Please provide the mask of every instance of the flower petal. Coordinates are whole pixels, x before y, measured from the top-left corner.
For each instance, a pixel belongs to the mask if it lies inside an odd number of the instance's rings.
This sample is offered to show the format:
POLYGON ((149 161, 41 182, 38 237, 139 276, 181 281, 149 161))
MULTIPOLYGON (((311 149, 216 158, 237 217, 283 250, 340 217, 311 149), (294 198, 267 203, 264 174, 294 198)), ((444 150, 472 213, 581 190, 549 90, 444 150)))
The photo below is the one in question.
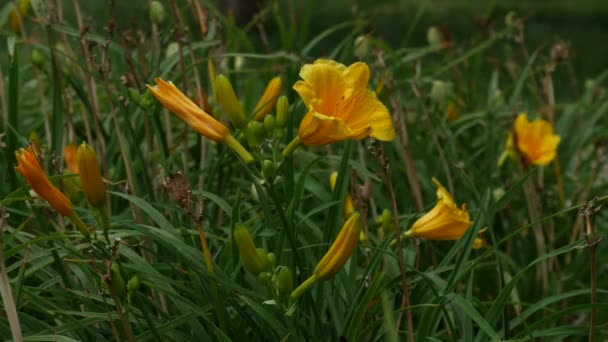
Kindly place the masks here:
POLYGON ((307 64, 303 66, 300 72, 300 76, 304 81, 297 82, 294 88, 301 96, 308 109, 313 109, 318 112, 330 116, 334 116, 336 109, 343 98, 346 86, 346 82, 343 76, 343 72, 346 68, 344 65, 330 60, 318 60, 313 64, 307 64), (306 88, 302 83, 308 84, 306 88))
POLYGON ((359 140, 364 138, 368 135, 382 141, 390 141, 394 139, 395 135, 394 127, 391 116, 387 109, 377 98, 373 91, 366 89, 365 93, 352 102, 352 107, 345 120, 347 125, 352 131, 356 132, 352 139, 359 140))
POLYGON ((328 116, 312 111, 306 114, 301 123, 299 129, 299 136, 303 144, 310 146, 319 146, 350 138, 351 131, 341 119, 328 116))

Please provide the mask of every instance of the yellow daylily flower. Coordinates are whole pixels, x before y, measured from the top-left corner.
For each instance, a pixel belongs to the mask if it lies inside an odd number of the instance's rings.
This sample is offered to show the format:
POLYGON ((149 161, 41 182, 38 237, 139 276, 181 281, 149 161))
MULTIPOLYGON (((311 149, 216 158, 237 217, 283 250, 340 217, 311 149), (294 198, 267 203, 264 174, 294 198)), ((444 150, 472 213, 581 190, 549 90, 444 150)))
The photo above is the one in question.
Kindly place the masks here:
POLYGON ((374 92, 368 89, 370 71, 368 65, 359 61, 347 67, 332 60, 320 59, 311 64, 305 64, 299 74, 302 79, 292 87, 297 91, 308 110, 299 127, 299 138, 304 145, 311 146, 316 146, 328 144, 343 140, 361 140, 368 136, 384 141, 394 140, 395 132, 391 116, 387 109, 377 98, 374 92))
POLYGON ((254 110, 254 120, 261 120, 269 113, 275 108, 277 101, 281 91, 282 83, 281 77, 277 76, 272 79, 268 84, 262 96, 259 101, 254 110))
POLYGON ((90 146, 83 142, 77 150, 76 156, 79 174, 83 191, 87 200, 93 207, 98 208, 105 206, 106 196, 106 186, 102 178, 98 160, 95 151, 90 146))
POLYGON ((463 203, 461 209, 457 206, 449 192, 433 177, 433 181, 437 187, 437 194, 438 200, 434 208, 416 221, 411 228, 403 234, 404 238, 416 237, 431 240, 458 240, 473 224, 466 209, 466 204, 463 203))
POLYGON ((45 173, 42 169, 34 152, 31 146, 26 150, 22 148, 15 153, 18 164, 14 169, 23 176, 28 184, 40 197, 44 198, 55 211, 64 216, 71 217, 74 213, 72 204, 68 198, 58 189, 52 184, 45 173))
MULTIPOLYGON (((345 217, 350 217, 351 215, 355 210, 355 208, 352 196, 348 193, 347 193, 345 198, 344 209, 344 213, 345 217)), ((338 173, 339 172, 335 171, 330 175, 330 187, 332 191, 335 189, 335 185, 337 180, 338 173)))
POLYGON ((155 78, 156 86, 147 85, 148 88, 156 98, 163 106, 176 115, 200 134, 214 141, 226 143, 247 163, 253 162, 254 158, 250 154, 230 133, 227 127, 204 111, 193 102, 184 94, 171 82, 164 81, 160 78, 155 78))
POLYGON ((296 289, 292 292, 291 297, 294 300, 298 298, 315 284, 319 281, 330 279, 338 272, 342 269, 354 252, 359 239, 361 229, 360 214, 356 211, 344 224, 342 228, 331 247, 317 265, 312 275, 296 289))
POLYGON ((517 141, 517 149, 522 155, 527 163, 542 166, 549 164, 555 157, 557 152, 557 148, 560 141, 560 136, 554 134, 553 126, 545 120, 539 118, 531 122, 528 119, 526 113, 522 113, 517 116, 514 126, 515 140, 511 132, 508 138, 507 147, 514 146, 513 141, 517 141))

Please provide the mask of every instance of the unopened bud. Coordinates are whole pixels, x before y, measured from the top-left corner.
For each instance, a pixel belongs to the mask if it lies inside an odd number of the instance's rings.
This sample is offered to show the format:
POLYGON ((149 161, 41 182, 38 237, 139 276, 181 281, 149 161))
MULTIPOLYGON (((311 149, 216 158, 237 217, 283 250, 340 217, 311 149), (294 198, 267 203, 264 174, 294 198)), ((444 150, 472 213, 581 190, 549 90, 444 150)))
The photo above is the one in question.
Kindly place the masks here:
POLYGON ((289 103, 287 97, 285 96, 280 96, 277 102, 276 111, 276 126, 279 128, 284 128, 287 122, 287 119, 289 103))
POLYGON ((515 27, 517 23, 518 19, 517 13, 514 11, 509 11, 505 17, 505 25, 510 28, 515 27))
POLYGON ((371 40, 369 35, 361 35, 355 39, 354 46, 354 53, 357 58, 362 59, 368 55, 370 50, 371 44, 370 40, 371 40))
POLYGON ((267 257, 268 267, 269 265, 269 270, 273 270, 276 266, 276 256, 274 253, 270 252, 269 252, 266 257, 267 257))
POLYGON ((275 108, 282 86, 282 82, 281 77, 276 76, 268 84, 261 98, 256 106, 254 110, 254 120, 260 120, 263 118, 275 108))
POLYGON ((165 53, 165 58, 168 59, 179 53, 179 46, 177 42, 170 42, 166 48, 165 53))
POLYGON ((241 256, 241 260, 245 268, 252 274, 256 275, 265 270, 267 262, 266 255, 262 258, 259 251, 256 248, 253 240, 247 228, 243 224, 238 224, 235 228, 233 235, 233 238, 241 256))
POLYGON ((275 119, 273 116, 269 115, 268 114, 265 118, 264 116, 264 125, 266 136, 269 139, 271 139, 274 133, 275 125, 275 119))
POLYGON ((76 156, 78 167, 78 171, 85 196, 90 205, 98 209, 102 208, 105 204, 106 196, 106 187, 101 176, 100 166, 95 151, 90 146, 84 143, 78 148, 76 156))
POLYGON ((223 75, 218 75, 216 78, 216 88, 218 99, 224 111, 235 128, 242 128, 248 123, 242 107, 228 78, 223 75))
POLYGON ((161 24, 165 20, 166 16, 166 13, 164 7, 160 1, 155 0, 150 3, 149 14, 150 18, 153 23, 157 25, 161 24))
POLYGON ((381 225, 382 231, 384 235, 387 235, 393 232, 395 228, 394 221, 390 210, 386 209, 385 208, 381 214, 381 215, 379 220, 381 225))
POLYGON ((33 49, 32 52, 31 57, 33 65, 34 65, 37 67, 42 67, 44 64, 45 60, 43 56, 37 49, 33 49))
POLYGON ((430 26, 427 32, 427 41, 430 46, 435 47, 441 46, 443 42, 443 35, 439 29, 435 26, 430 26))
POLYGON ((277 283, 277 288, 279 292, 279 293, 284 294, 289 293, 292 291, 293 287, 293 277, 292 273, 290 269, 286 267, 282 267, 278 272, 276 281, 277 283))
POLYGON ((276 173, 276 167, 274 163, 270 160, 264 160, 263 162, 262 169, 262 173, 265 178, 269 180, 273 179, 276 173))
POLYGON ((446 97, 448 93, 449 89, 449 87, 447 83, 439 80, 437 80, 433 82, 432 87, 430 93, 430 98, 434 101, 438 103, 441 103, 446 97))

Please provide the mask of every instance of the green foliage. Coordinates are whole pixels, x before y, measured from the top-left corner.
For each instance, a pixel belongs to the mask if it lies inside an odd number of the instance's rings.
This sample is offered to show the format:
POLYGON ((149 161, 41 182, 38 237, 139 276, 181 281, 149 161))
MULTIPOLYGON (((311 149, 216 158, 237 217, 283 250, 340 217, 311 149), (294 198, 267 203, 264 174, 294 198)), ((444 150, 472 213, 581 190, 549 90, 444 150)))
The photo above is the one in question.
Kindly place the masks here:
POLYGON ((608 98, 604 90, 608 71, 581 81, 572 67, 588 57, 568 54, 568 46, 546 33, 544 44, 529 49, 527 21, 512 16, 509 23, 492 11, 495 24, 463 37, 440 28, 441 41, 432 46, 424 42, 426 6, 419 7, 407 24, 399 23, 402 45, 385 41, 374 32, 378 19, 363 12, 322 27, 315 26, 316 3, 269 1, 256 14, 237 7, 231 15, 209 3, 178 0, 146 2, 133 20, 124 17, 120 2, 58 2, 63 8, 34 9, 23 17, 24 31, 17 37, 8 24, 12 3, 0 9, 1 38, 9 53, 0 57, 0 147, 0 207, 3 217, 0 224, 2 299, 9 288, 17 309, 3 304, 0 335, 8 339, 18 328, 26 341, 153 340, 217 341, 244 340, 409 340, 458 340, 471 341, 548 339, 585 341, 593 329, 598 340, 608 339, 608 277, 604 271, 608 258, 601 243, 608 220, 602 205, 608 198, 606 134, 608 130, 608 98), (301 147, 283 158, 282 151, 298 134, 298 125, 308 110, 292 89, 302 65, 327 57, 348 65, 360 60, 371 67, 370 87, 391 112, 397 135, 393 142, 347 141, 320 147, 301 147), (65 170, 64 146, 85 141, 96 150, 108 190, 107 212, 90 209, 76 181, 69 196, 79 217, 96 232, 91 242, 81 236, 70 218, 59 217, 16 173, 14 151, 26 145, 33 132, 40 137, 39 158, 52 183, 62 189, 76 176, 65 170), (248 165, 226 145, 203 138, 160 105, 146 87, 157 77, 171 81, 204 110, 229 127, 227 104, 237 105, 238 127, 230 132, 256 159, 248 165), (473 224, 458 241, 401 240, 402 254, 390 246, 396 232, 404 232, 436 203, 433 176, 442 182, 458 204, 466 201, 473 224), (555 160, 546 166, 531 166, 516 155, 497 167, 516 116, 521 112, 550 121, 561 140, 555 160), (352 196, 365 228, 356 252, 334 278, 318 283, 294 302, 289 293, 309 277, 343 225, 345 196, 352 196), (284 86, 276 109, 261 122, 242 122, 258 102, 269 80, 280 75, 284 86), (245 228, 253 261, 241 254, 233 236, 245 228), (233 89, 228 100, 214 94, 216 74, 233 89), (334 192, 329 187, 329 174, 339 171, 334 192), (485 241, 481 249, 473 249, 476 237, 485 241))

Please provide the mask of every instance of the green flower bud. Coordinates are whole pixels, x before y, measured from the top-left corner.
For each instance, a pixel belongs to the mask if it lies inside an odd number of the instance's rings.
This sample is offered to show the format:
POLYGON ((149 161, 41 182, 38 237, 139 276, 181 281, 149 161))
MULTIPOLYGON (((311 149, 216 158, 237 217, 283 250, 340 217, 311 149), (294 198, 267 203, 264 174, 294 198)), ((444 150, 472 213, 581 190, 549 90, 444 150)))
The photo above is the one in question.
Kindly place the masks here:
POLYGON ((269 271, 269 265, 267 256, 267 252, 265 249, 261 248, 256 248, 256 251, 259 258, 261 262, 262 267, 262 271, 269 271))
POLYGON ((274 163, 270 160, 264 160, 262 166, 262 173, 265 178, 269 180, 273 179, 276 173, 276 167, 274 163))
POLYGON ((387 209, 384 209, 380 216, 379 220, 382 230, 382 232, 386 235, 390 234, 394 231, 395 227, 393 219, 391 213, 391 211, 387 209))
POLYGON ((271 271, 272 270, 276 267, 276 256, 274 253, 270 252, 267 255, 267 260, 271 271))
POLYGON ((515 27, 517 23, 518 19, 517 13, 514 11, 509 11, 505 17, 505 25, 510 28, 515 27))
POLYGON ((136 275, 132 277, 131 277, 128 282, 127 285, 127 290, 129 294, 131 294, 138 290, 141 284, 139 277, 136 275))
POLYGON ((435 80, 437 81, 434 81, 430 92, 430 98, 434 101, 438 103, 441 103, 446 97, 448 93, 449 89, 449 85, 445 82, 439 80, 435 80))
POLYGON ((166 48, 165 53, 165 58, 168 59, 179 53, 179 46, 177 42, 170 42, 166 48))
POLYGON ((275 126, 275 120, 273 116, 269 115, 268 115, 264 117, 264 125, 266 136, 269 139, 271 139, 273 135, 275 126))
POLYGON ((277 102, 276 109, 277 113, 276 114, 276 121, 275 123, 277 128, 284 128, 287 122, 287 117, 289 104, 288 100, 286 96, 280 96, 277 102))
POLYGON ((248 123, 244 133, 248 144, 250 148, 255 149, 261 142, 263 140, 264 130, 262 123, 256 121, 252 121, 248 123))
POLYGON ((166 16, 166 13, 164 7, 160 1, 155 0, 150 3, 149 14, 150 18, 153 23, 157 25, 161 24, 165 20, 166 16))
POLYGON ((356 38, 354 44, 354 55, 360 59, 362 59, 369 54, 370 49, 371 45, 371 40, 369 35, 361 35, 356 38))
POLYGON ((235 128, 242 128, 248 123, 243 109, 228 78, 223 75, 217 75, 215 85, 218 99, 224 111, 235 128))
POLYGON ((34 49, 31 54, 32 62, 36 67, 41 67, 44 65, 45 59, 43 56, 38 50, 34 49))
POLYGON ((434 47, 438 47, 442 45, 443 41, 443 35, 440 30, 436 27, 434 26, 430 26, 427 32, 427 41, 430 46, 434 47))
POLYGON ((258 276, 258 281, 263 284, 268 285, 270 284, 272 279, 272 275, 268 272, 261 272, 258 276))
MULTIPOLYGON (((117 263, 113 263, 111 267, 111 271, 110 282, 111 288, 114 293, 118 298, 123 299, 127 293, 125 283, 120 272, 120 268, 117 263)), ((104 287, 110 292, 110 288, 107 283, 104 279, 103 283, 104 287)))
POLYGON ((247 228, 243 224, 238 224, 235 228, 233 235, 233 238, 240 254, 241 260, 245 268, 252 274, 257 275, 266 269, 267 262, 265 252, 262 252, 256 249, 254 242, 247 228))
POLYGON ((284 267, 279 270, 276 280, 278 292, 282 294, 286 294, 291 292, 293 288, 293 277, 292 273, 289 268, 285 267, 284 267))

